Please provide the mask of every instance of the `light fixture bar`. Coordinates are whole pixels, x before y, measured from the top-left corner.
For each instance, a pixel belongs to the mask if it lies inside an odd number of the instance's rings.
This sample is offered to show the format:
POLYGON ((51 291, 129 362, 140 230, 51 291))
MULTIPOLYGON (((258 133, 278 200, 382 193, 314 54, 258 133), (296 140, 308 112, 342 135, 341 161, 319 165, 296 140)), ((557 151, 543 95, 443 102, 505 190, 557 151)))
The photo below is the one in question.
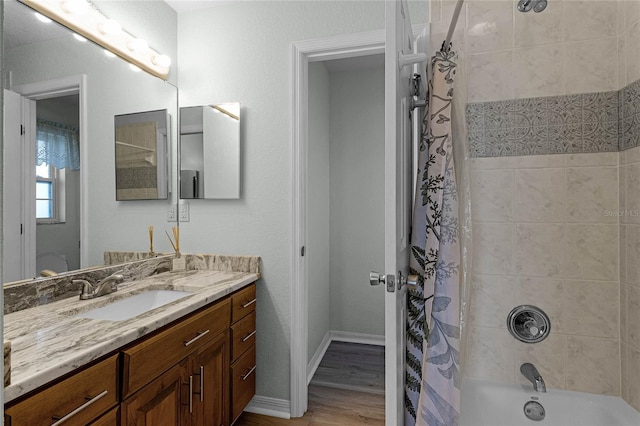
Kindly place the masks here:
POLYGON ((24 4, 92 41, 145 71, 166 81, 170 70, 170 59, 150 48, 144 40, 137 38, 123 30, 116 22, 110 20, 92 5, 85 0, 19 0, 24 4))

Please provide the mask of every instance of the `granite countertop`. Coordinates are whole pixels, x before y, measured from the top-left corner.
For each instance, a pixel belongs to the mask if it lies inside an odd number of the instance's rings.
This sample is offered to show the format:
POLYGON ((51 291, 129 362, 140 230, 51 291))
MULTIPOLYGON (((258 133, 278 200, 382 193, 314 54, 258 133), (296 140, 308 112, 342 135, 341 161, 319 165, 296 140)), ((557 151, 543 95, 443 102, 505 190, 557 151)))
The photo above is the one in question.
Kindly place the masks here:
POLYGON ((74 297, 4 315, 4 338, 11 341, 11 384, 4 389, 4 402, 8 402, 88 363, 118 349, 151 332, 239 289, 257 280, 259 274, 243 272, 226 272, 207 270, 194 270, 182 272, 167 272, 128 283, 120 283, 118 292, 98 298, 82 301, 74 297), (179 290, 192 292, 193 294, 127 320, 111 321, 82 318, 75 315, 146 290, 179 290))

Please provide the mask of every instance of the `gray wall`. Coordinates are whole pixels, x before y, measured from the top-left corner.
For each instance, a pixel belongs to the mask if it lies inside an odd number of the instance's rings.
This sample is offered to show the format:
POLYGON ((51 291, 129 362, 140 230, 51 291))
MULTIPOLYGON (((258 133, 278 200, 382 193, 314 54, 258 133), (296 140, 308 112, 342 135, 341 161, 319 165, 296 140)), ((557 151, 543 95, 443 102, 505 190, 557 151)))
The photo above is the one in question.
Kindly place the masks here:
POLYGON ((307 255, 308 269, 308 343, 307 362, 311 359, 320 346, 324 337, 331 328, 330 283, 330 205, 329 200, 330 164, 330 120, 329 73, 323 62, 309 63, 309 115, 308 148, 308 201, 307 205, 308 219, 307 255))
POLYGON ((382 288, 371 288, 368 282, 369 271, 381 271, 384 266, 384 68, 330 73, 330 109, 331 131, 330 160, 330 203, 331 207, 330 222, 331 330, 378 335, 384 335, 384 292, 382 288))
POLYGON ((291 225, 289 100, 290 70, 290 46, 293 41, 384 28, 383 2, 315 2, 311 1, 257 2, 236 3, 180 14, 178 28, 180 59, 179 80, 181 105, 199 105, 238 99, 243 106, 242 151, 242 195, 240 200, 200 200, 190 202, 191 222, 181 224, 181 240, 185 251, 249 254, 262 256, 263 276, 258 285, 257 395, 288 400, 290 393, 290 263, 291 225))
MULTIPOLYGON (((258 286, 257 395, 288 400, 290 395, 290 287, 291 202, 290 185, 290 57, 291 43, 296 41, 384 28, 384 2, 304 1, 245 1, 180 14, 178 21, 180 103, 185 106, 206 104, 220 101, 239 100, 243 106, 241 199, 191 202, 191 221, 180 226, 184 251, 257 254, 262 257, 263 277, 258 286)), ((425 22, 427 14, 426 2, 415 2, 410 9, 415 23, 425 22)))

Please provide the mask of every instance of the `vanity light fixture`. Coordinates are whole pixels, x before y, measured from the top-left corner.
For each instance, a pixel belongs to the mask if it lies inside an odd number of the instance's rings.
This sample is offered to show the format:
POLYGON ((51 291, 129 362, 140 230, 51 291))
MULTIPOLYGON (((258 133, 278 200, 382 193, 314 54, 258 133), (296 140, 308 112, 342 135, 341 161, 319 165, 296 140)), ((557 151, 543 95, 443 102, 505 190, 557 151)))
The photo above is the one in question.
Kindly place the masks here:
POLYGON ((151 49, 147 42, 134 36, 123 30, 118 22, 105 16, 86 0, 20 0, 21 2, 47 17, 69 28, 79 35, 91 40, 114 54, 124 59, 138 68, 164 80, 168 77, 171 61, 169 57, 151 49))

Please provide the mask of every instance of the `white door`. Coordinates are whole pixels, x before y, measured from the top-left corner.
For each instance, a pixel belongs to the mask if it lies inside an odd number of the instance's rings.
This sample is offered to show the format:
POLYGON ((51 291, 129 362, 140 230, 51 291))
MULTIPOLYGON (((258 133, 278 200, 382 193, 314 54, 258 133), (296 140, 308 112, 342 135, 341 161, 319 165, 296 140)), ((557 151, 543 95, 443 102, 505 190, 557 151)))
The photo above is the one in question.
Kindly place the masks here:
POLYGON ((31 117, 35 112, 35 102, 23 97, 19 94, 8 90, 4 90, 4 124, 3 153, 4 157, 3 172, 4 185, 3 200, 3 224, 2 233, 3 241, 2 278, 3 282, 16 281, 33 275, 35 268, 35 260, 31 252, 32 239, 29 234, 36 216, 31 220, 31 205, 29 197, 33 194, 30 183, 35 187, 35 163, 30 162, 31 157, 29 149, 33 145, 29 143, 33 130, 30 124, 31 117))
POLYGON ((406 277, 408 273, 409 259, 409 231, 411 192, 411 128, 409 116, 411 65, 400 69, 398 63, 399 52, 412 53, 413 34, 406 1, 385 1, 386 38, 385 53, 385 263, 384 267, 387 278, 387 288, 385 299, 385 383, 386 406, 386 426, 399 426, 404 424, 405 327, 406 307, 406 286, 398 290, 399 271, 406 277), (393 275, 395 279, 393 292, 388 279, 393 275))

